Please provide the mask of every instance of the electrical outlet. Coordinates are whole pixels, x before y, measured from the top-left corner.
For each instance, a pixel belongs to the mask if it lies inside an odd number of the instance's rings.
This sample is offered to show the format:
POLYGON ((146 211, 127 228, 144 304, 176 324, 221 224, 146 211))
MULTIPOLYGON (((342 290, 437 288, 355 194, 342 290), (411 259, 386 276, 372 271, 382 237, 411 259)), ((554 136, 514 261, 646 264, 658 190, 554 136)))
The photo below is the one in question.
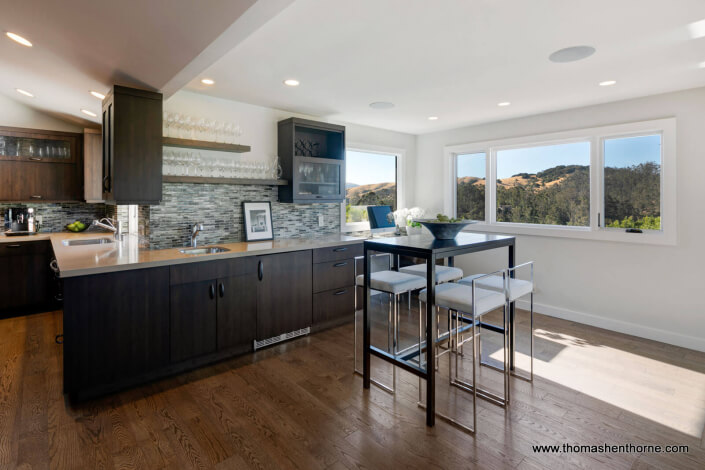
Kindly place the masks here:
POLYGON ((39 215, 38 214, 36 218, 39 225, 43 224, 43 216, 39 215))
POLYGON ((319 215, 318 218, 318 223, 319 227, 323 227, 324 225, 324 217, 323 215, 319 215))

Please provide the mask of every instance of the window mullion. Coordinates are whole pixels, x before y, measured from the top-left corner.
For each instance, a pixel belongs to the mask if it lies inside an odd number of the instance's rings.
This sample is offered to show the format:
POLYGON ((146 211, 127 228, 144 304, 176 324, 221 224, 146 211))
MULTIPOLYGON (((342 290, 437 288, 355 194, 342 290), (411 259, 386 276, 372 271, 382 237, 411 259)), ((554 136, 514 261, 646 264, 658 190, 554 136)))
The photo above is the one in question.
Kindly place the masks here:
POLYGON ((496 212, 497 208, 496 193, 496 182, 497 178, 496 161, 496 151, 493 147, 486 151, 486 175, 487 175, 485 183, 486 209, 485 219, 487 223, 492 224, 496 223, 496 212))

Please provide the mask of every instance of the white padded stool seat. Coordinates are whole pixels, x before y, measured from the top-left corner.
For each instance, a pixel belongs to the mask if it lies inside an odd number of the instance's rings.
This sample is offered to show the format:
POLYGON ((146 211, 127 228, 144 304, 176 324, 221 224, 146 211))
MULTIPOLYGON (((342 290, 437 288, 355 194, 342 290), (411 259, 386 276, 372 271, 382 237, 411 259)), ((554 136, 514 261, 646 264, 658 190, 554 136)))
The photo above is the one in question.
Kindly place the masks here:
MULTIPOLYGON (((454 281, 463 278, 463 272, 460 268, 445 266, 438 266, 437 264, 435 271, 437 283, 442 283, 454 281)), ((426 264, 418 264, 401 268, 400 267, 400 272, 420 276, 426 277, 426 264)))
MULTIPOLYGON (((420 289, 426 286, 426 282, 424 278, 400 272, 387 270, 375 272, 371 274, 370 287, 371 289, 385 292, 395 294, 405 293, 414 290, 420 289)), ((357 275, 356 284, 359 286, 364 286, 364 275, 357 275)))
MULTIPOLYGON (((435 304, 440 307, 451 309, 466 313, 473 313, 475 317, 482 315, 505 305, 505 296, 501 293, 476 287, 475 292, 477 296, 476 303, 477 311, 473 312, 472 286, 450 283, 437 286, 435 290, 435 304)), ((427 298, 427 292, 424 288, 419 295, 419 299, 426 304, 427 298)))
MULTIPOLYGON (((533 282, 525 280, 508 278, 508 296, 510 301, 514 301, 519 298, 529 294, 533 291, 533 282)), ((503 280, 501 276, 495 275, 483 278, 476 281, 476 287, 500 292, 503 291, 503 280)), ((458 281, 458 283, 469 285, 472 285, 472 280, 485 275, 481 274, 477 274, 475 275, 468 276, 458 281)))

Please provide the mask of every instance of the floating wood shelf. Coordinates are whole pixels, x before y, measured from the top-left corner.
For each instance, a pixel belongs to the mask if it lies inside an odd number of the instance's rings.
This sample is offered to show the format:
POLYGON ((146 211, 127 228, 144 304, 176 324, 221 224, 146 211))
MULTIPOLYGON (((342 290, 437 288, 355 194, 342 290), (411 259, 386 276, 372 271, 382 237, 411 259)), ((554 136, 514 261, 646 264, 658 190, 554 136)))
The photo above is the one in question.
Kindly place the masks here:
POLYGON ((191 176, 181 176, 163 175, 163 183, 181 183, 206 184, 257 185, 269 185, 284 186, 288 184, 288 180, 278 179, 254 179, 232 178, 203 177, 191 176))
POLYGON ((249 146, 197 140, 175 138, 171 137, 163 137, 163 146, 186 148, 227 152, 240 153, 251 152, 251 147, 249 146))

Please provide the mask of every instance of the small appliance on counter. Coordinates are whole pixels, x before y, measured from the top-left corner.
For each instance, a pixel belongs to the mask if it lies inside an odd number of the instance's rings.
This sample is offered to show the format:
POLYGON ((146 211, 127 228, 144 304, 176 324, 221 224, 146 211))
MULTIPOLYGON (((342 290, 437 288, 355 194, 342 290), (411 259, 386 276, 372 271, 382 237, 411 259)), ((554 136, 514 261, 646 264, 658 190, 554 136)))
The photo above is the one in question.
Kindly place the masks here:
POLYGON ((4 215, 4 222, 3 231, 6 236, 24 236, 33 235, 38 232, 38 227, 33 208, 9 208, 4 215))

